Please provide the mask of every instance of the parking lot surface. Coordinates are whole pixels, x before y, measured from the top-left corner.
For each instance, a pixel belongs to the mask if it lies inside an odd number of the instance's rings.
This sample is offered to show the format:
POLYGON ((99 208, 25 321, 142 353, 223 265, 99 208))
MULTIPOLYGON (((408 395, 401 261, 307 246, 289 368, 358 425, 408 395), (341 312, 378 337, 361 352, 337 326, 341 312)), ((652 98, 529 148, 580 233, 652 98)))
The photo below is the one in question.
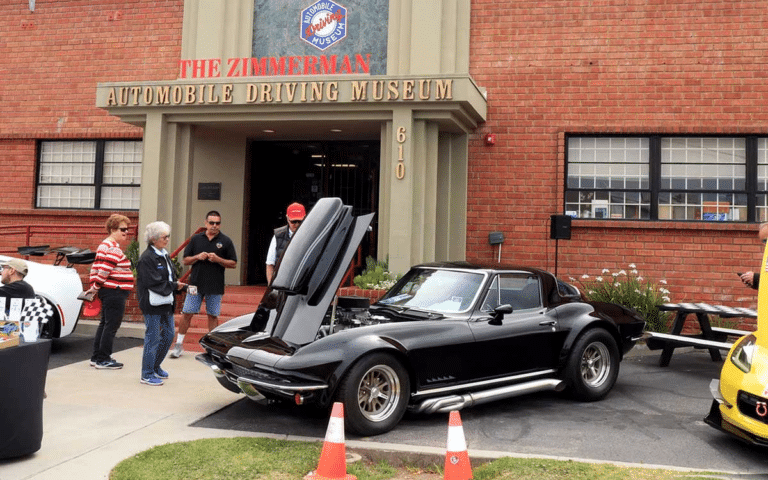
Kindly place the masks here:
MULTIPOLYGON (((622 362, 618 382, 608 398, 600 402, 580 403, 557 394, 537 394, 500 401, 460 411, 468 449, 509 452, 525 455, 695 468, 743 473, 768 479, 768 451, 747 446, 706 425, 702 420, 709 410, 711 401, 708 385, 711 379, 718 377, 722 362, 712 362, 707 352, 682 350, 675 354, 669 367, 658 367, 659 354, 640 349, 622 362)), ((200 427, 323 437, 327 424, 325 413, 283 404, 264 406, 244 399, 194 424, 200 427)), ((351 439, 418 446, 445 447, 448 414, 436 414, 428 416, 408 416, 391 432, 371 438, 346 437, 351 439)))

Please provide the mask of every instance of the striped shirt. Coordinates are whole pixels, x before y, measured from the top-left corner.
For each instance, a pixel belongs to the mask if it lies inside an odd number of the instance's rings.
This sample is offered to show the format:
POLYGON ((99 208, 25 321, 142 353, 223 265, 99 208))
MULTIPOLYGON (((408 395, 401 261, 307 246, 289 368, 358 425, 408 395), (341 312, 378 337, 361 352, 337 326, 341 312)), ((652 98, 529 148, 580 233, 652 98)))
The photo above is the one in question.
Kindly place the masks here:
POLYGON ((131 290, 134 285, 134 279, 129 259, 125 256, 118 243, 110 238, 106 238, 99 246, 96 252, 95 260, 90 269, 89 281, 90 285, 96 289, 103 288, 107 288, 127 290, 131 290))

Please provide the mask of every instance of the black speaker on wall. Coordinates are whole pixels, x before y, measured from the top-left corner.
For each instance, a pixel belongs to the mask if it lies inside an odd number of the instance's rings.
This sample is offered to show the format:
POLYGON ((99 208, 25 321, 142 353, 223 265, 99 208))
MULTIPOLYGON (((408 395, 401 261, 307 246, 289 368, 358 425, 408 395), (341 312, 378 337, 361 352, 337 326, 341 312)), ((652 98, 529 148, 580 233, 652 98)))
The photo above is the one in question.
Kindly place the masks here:
POLYGON ((571 239, 571 223, 572 217, 568 215, 551 215, 551 224, 550 239, 571 239))

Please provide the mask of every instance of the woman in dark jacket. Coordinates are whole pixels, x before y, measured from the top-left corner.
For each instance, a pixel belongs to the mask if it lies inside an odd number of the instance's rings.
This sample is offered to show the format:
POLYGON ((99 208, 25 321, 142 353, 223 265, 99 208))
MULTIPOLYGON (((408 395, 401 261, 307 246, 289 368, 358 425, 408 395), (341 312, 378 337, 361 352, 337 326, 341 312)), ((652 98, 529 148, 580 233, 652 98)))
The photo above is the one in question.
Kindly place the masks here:
POLYGON ((145 238, 148 246, 139 259, 137 267, 137 292, 140 308, 143 314, 146 326, 142 364, 141 383, 154 386, 162 385, 169 374, 160 367, 172 343, 174 332, 174 319, 173 315, 175 303, 174 292, 181 291, 186 285, 178 281, 173 264, 165 248, 169 244, 170 226, 162 221, 147 224, 145 238))

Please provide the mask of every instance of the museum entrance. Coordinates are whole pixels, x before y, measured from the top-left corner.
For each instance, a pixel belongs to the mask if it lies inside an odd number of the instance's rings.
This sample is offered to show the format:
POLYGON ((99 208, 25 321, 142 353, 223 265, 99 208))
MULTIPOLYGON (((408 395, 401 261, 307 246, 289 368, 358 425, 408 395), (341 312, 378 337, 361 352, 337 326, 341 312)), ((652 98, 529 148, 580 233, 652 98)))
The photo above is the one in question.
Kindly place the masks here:
MULTIPOLYGON (((309 210, 322 197, 340 197, 346 205, 354 206, 354 216, 378 211, 380 146, 378 141, 281 141, 273 142, 249 141, 250 177, 249 211, 247 220, 248 239, 247 283, 251 285, 266 284, 265 260, 274 229, 286 224, 286 207, 293 202, 300 202, 309 210)), ((375 255, 378 216, 374 216, 372 224, 373 229, 362 242, 362 257, 375 255)))

